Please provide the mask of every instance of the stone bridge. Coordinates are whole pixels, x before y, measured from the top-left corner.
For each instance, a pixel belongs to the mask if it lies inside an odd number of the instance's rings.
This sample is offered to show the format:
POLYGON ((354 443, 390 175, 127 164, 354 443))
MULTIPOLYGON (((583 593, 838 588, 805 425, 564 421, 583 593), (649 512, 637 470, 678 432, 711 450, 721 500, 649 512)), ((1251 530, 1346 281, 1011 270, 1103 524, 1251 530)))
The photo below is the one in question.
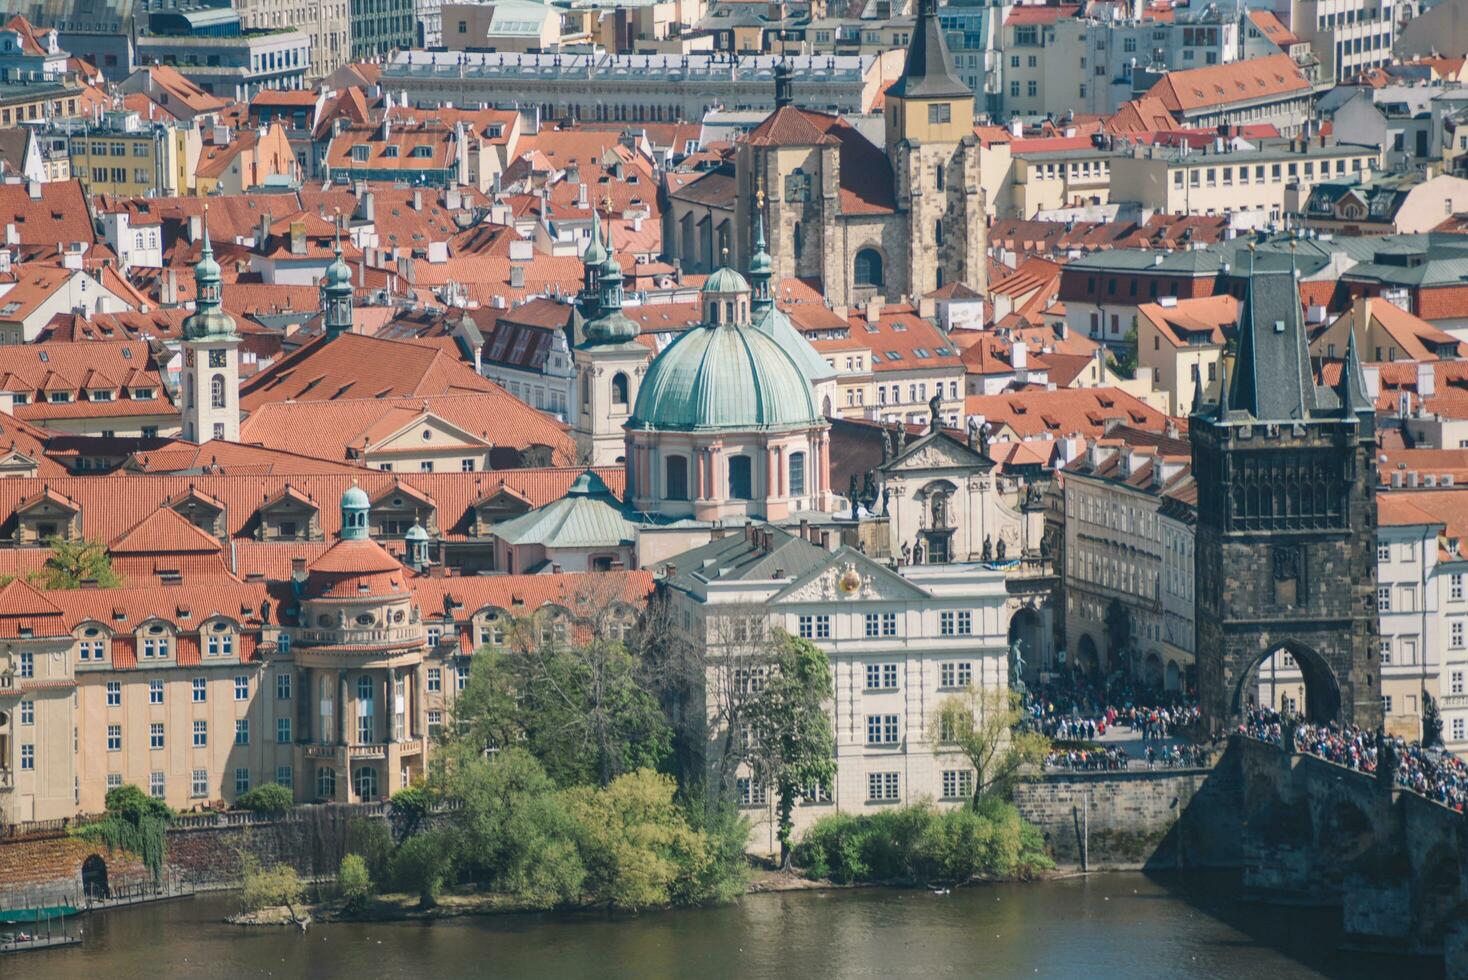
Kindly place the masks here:
POLYGON ((1353 946, 1446 958, 1449 978, 1468 978, 1468 821, 1464 815, 1378 777, 1275 745, 1235 736, 1231 753, 1239 767, 1244 831, 1241 840, 1244 886, 1253 897, 1268 902, 1341 906, 1346 941, 1353 946))

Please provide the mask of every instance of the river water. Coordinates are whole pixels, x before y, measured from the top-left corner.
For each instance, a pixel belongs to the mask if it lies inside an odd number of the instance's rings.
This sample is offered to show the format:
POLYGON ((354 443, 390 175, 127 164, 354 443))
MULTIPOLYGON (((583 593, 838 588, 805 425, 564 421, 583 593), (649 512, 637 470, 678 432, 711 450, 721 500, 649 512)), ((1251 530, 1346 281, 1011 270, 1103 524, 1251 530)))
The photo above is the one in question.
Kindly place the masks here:
POLYGON ((561 978, 738 978, 742 980, 888 977, 1101 978, 1357 978, 1440 976, 1440 965, 1335 952, 1340 913, 1260 907, 1239 903, 1232 877, 1213 874, 1154 878, 1138 874, 1105 874, 1028 884, 976 886, 942 897, 923 891, 865 889, 753 895, 731 906, 613 918, 600 915, 512 915, 410 923, 317 925, 304 935, 289 929, 241 929, 220 921, 235 908, 229 895, 206 896, 85 916, 83 946, 0 958, 0 975, 30 979, 308 977, 317 980, 468 977, 561 978))

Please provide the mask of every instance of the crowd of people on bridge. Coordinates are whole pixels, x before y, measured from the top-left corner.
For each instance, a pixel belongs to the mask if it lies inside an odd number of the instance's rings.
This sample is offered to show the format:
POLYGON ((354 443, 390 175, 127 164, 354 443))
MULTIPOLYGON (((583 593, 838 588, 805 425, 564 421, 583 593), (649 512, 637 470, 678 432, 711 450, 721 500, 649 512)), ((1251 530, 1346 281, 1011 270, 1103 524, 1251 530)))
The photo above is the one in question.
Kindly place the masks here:
POLYGON ((1296 718, 1287 718, 1271 709, 1253 709, 1239 726, 1239 733, 1274 744, 1282 744, 1288 731, 1293 739, 1293 749, 1357 771, 1374 774, 1382 763, 1382 752, 1390 752, 1396 784, 1463 813, 1468 803, 1468 764, 1445 751, 1430 749, 1396 736, 1380 736, 1355 726, 1335 723, 1315 724, 1296 718))
POLYGON ((1094 741, 1116 727, 1126 728, 1145 741, 1162 741, 1181 736, 1193 728, 1200 718, 1198 703, 1178 694, 1136 688, 1124 677, 1116 675, 1103 688, 1082 683, 1070 686, 1045 685, 1026 693, 1024 725, 1055 741, 1094 741))
MULTIPOLYGON (((1072 747, 1051 749, 1043 761, 1043 769, 1050 770, 1093 771, 1113 771, 1129 769, 1133 760, 1124 748, 1112 745, 1089 748, 1072 747)), ((1163 746, 1160 750, 1151 745, 1147 745, 1142 759, 1147 769, 1200 767, 1208 764, 1208 750, 1201 746, 1187 744, 1163 746)))

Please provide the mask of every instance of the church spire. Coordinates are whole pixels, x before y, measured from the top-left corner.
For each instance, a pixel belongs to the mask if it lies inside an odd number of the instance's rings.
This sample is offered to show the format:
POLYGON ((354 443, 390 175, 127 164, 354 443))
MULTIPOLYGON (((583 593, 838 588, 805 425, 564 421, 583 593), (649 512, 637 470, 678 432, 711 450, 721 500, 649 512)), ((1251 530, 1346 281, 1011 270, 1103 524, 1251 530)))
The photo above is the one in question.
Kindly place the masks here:
POLYGON ((222 311, 222 287, 221 268, 214 258, 207 222, 208 208, 206 203, 201 220, 202 248, 200 259, 195 268, 196 299, 194 312, 184 322, 182 329, 184 340, 194 340, 235 336, 235 324, 233 318, 222 311))
POLYGON ((353 292, 350 267, 344 262, 340 234, 340 213, 336 217, 335 259, 327 268, 322 278, 321 293, 324 333, 329 340, 351 331, 353 323, 353 292))
POLYGON ((586 324, 585 334, 587 345, 616 344, 634 341, 640 331, 637 325, 623 314, 624 286, 625 274, 614 253, 609 221, 604 259, 601 264, 597 282, 598 289, 597 316, 586 324))
POLYGON ((761 177, 756 194, 754 253, 751 260, 748 278, 751 285, 751 311, 755 320, 775 304, 771 286, 771 280, 773 276, 773 264, 772 259, 766 248, 764 225, 764 199, 763 178, 761 177))
POLYGON ((1311 370, 1293 254, 1288 268, 1259 269, 1251 248, 1247 290, 1239 318, 1239 340, 1232 399, 1236 408, 1246 411, 1257 421, 1283 422, 1307 419, 1317 407, 1314 378, 1311 370))
POLYGON ((1370 413, 1374 412, 1374 405, 1365 385, 1364 373, 1358 354, 1352 325, 1348 323, 1348 333, 1346 350, 1338 390, 1343 412, 1348 415, 1370 413))
POLYGON ((937 17, 937 0, 918 0, 918 16, 908 48, 906 60, 902 75, 887 91, 887 98, 912 99, 932 99, 972 98, 973 91, 957 77, 937 17))

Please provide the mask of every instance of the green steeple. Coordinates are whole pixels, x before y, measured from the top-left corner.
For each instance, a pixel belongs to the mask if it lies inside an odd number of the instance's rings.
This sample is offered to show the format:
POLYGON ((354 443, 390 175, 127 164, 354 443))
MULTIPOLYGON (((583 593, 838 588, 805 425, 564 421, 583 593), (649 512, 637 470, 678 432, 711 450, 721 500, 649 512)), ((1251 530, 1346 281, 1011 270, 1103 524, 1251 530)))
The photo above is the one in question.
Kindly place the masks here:
POLYGON ((609 227, 606 254, 600 266, 598 310, 599 316, 587 323, 585 330, 586 343, 590 345, 617 344, 635 341, 640 331, 638 325, 623 314, 624 284, 624 273, 612 250, 609 227))
POLYGON ((590 241, 582 256, 583 268, 583 285, 577 299, 582 315, 590 320, 601 315, 600 300, 600 279, 602 272, 602 265, 609 254, 602 240, 602 231, 598 211, 593 206, 591 220, 590 241))
POLYGON ((200 260, 195 267, 196 295, 195 311, 183 322, 182 330, 183 340, 239 339, 236 333, 234 319, 221 310, 222 294, 221 269, 214 258, 207 223, 208 208, 206 204, 203 214, 202 223, 203 246, 200 260))
POLYGON ((766 249, 763 212, 763 190, 757 193, 757 206, 755 218, 755 250, 751 260, 748 277, 751 287, 751 310, 755 320, 762 313, 773 306, 774 299, 771 287, 771 280, 773 276, 773 265, 772 258, 766 249))
POLYGON ((335 258, 325 271, 321 281, 321 296, 323 315, 323 326, 326 336, 331 339, 351 331, 353 323, 353 290, 350 267, 343 261, 339 224, 336 231, 335 258))

